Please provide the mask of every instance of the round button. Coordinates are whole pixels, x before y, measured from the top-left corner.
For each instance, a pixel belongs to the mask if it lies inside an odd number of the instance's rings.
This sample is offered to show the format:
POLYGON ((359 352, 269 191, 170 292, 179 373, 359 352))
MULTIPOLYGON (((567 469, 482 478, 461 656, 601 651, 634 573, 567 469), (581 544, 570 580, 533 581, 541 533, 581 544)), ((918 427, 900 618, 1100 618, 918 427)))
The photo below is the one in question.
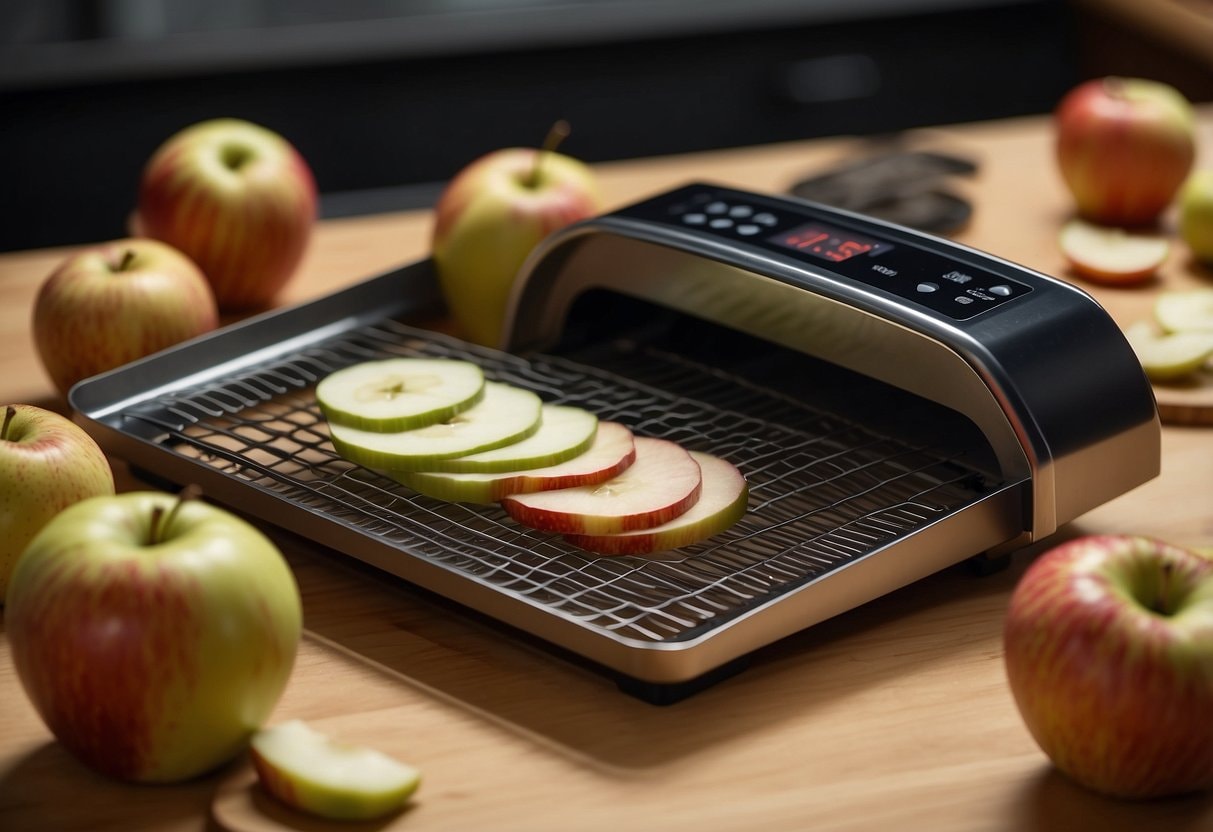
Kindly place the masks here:
POLYGON ((1012 295, 1012 289, 1008 286, 1002 284, 989 287, 988 291, 992 294, 1002 297, 1006 297, 1012 295))
POLYGON ((705 206, 704 211, 710 214, 723 214, 727 212, 729 207, 726 203, 719 201, 714 201, 705 206))
POLYGON ((738 205, 731 208, 728 213, 731 217, 740 219, 750 217, 754 210, 749 205, 738 205))
POLYGON ((761 212, 752 216, 752 221, 761 225, 770 226, 776 225, 778 221, 776 216, 768 212, 761 212))
POLYGON ((757 234, 761 229, 758 225, 747 223, 737 226, 737 233, 744 236, 751 236, 757 234))
POLYGON ((711 228, 722 229, 733 227, 733 220, 726 218, 717 218, 711 220, 709 224, 711 228))
POLYGON ((916 290, 921 293, 932 293, 938 291, 940 285, 930 282, 924 282, 917 284, 916 290))
POLYGON ((691 225, 703 225, 707 220, 706 214, 698 213, 688 213, 682 217, 682 221, 686 224, 691 225))

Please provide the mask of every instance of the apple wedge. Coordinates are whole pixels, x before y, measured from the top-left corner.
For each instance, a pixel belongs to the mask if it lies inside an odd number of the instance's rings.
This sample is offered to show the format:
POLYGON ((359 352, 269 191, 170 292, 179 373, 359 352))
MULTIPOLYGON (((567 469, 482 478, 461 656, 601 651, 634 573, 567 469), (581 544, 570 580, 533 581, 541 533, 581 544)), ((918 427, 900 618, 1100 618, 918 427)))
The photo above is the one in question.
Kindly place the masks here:
POLYGON ((449 473, 490 473, 523 470, 555 465, 578 455, 590 447, 594 440, 598 425, 598 417, 587 411, 574 407, 545 404, 542 408, 540 426, 535 433, 517 442, 491 450, 464 456, 436 460, 425 470, 449 473))
POLYGON ((486 382, 484 395, 480 402, 446 420, 411 430, 392 432, 369 431, 336 423, 329 423, 330 437, 339 454, 349 460, 370 468, 400 470, 425 470, 441 459, 468 455, 518 442, 536 432, 541 422, 542 403, 536 393, 496 382, 486 382))
POLYGON ((699 500, 686 512, 663 524, 652 528, 607 535, 589 535, 567 534, 564 538, 578 548, 604 555, 642 555, 686 546, 711 537, 729 528, 745 514, 748 497, 748 486, 740 471, 732 464, 718 457, 690 450, 690 454, 700 466, 703 485, 699 500))
POLYGON ((1184 291, 1169 291, 1160 293, 1155 302, 1154 309, 1154 318, 1166 332, 1185 332, 1192 331, 1213 332, 1213 289, 1197 289, 1184 291))
POLYGON ((613 478, 624 471, 636 459, 632 432, 623 425, 612 422, 603 422, 597 425, 597 431, 589 448, 579 455, 556 465, 540 468, 492 473, 387 472, 389 476, 423 494, 439 499, 470 503, 494 503, 509 495, 598 484, 613 478))
POLYGON ((657 526, 687 511, 699 498, 702 482, 699 466, 686 450, 671 441, 635 436, 635 461, 618 476, 599 484, 554 490, 509 495, 501 500, 502 508, 518 522, 537 529, 565 534, 601 535, 657 526))
POLYGON ((1119 228, 1100 226, 1078 219, 1072 219, 1064 225, 1059 236, 1060 248, 1076 273, 1094 282, 1111 285, 1129 285, 1143 282, 1151 277, 1167 258, 1170 250, 1170 241, 1162 235, 1132 232, 1119 228))
POLYGON ((321 410, 329 421, 360 429, 383 432, 410 430, 446 420, 476 404, 483 395, 485 381, 482 370, 471 362, 449 359, 397 358, 360 363, 337 371, 323 378, 316 387, 316 398, 321 410))
POLYGON ((401 808, 420 785, 420 771, 371 748, 339 743, 297 719, 258 731, 251 740, 250 755, 260 783, 272 795, 289 806, 324 818, 338 820, 367 820, 381 817, 401 808))
POLYGON ((1170 333, 1159 332, 1151 322, 1141 321, 1127 328, 1125 334, 1149 378, 1159 382, 1177 381, 1201 369, 1213 354, 1213 331, 1185 331, 1170 333))

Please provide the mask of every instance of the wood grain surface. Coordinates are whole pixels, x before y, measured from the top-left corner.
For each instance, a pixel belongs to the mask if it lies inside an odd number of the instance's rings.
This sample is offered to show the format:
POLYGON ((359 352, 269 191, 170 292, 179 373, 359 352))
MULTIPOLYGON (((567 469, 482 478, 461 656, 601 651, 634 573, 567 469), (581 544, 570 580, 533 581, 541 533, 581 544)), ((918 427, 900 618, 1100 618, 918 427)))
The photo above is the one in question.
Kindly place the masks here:
MULTIPOLYGON (((336 825, 308 819, 277 805, 256 787, 245 759, 188 784, 149 788, 113 783, 82 768, 55 743, 20 690, 0 620, 0 829, 6 830, 467 830, 945 830, 1019 832, 1164 829, 1180 832, 1213 829, 1213 795, 1132 804, 1096 797, 1056 774, 1025 730, 1006 686, 1000 632, 1008 595, 1033 556, 1064 538, 1093 532, 1149 534, 1189 546, 1213 546, 1213 433, 1198 427, 1173 425, 1163 428, 1163 475, 1071 523, 1052 538, 1016 554, 1009 569, 983 579, 954 568, 761 650, 747 671, 677 705, 660 709, 625 696, 605 677, 496 626, 290 535, 272 530, 295 570, 304 600, 306 632, 291 680, 272 721, 301 717, 345 740, 369 743, 423 769, 425 782, 406 811, 378 823, 336 825)), ((960 185, 977 208, 958 240, 1037 269, 1065 277, 1055 233, 1070 209, 1052 163, 1049 121, 1028 119, 915 132, 912 145, 962 152, 980 160, 980 174, 960 185)), ((872 149, 869 141, 845 138, 605 165, 598 169, 610 204, 617 205, 696 179, 776 193, 832 162, 872 149)), ((280 302, 302 301, 426 254, 431 217, 421 212, 324 222, 302 269, 280 302)), ((36 287, 67 250, 0 255, 0 399, 65 409, 36 361, 29 335, 29 311, 36 287)), ((1157 290, 1213 283, 1177 249, 1155 284, 1137 290, 1090 290, 1125 325, 1147 314, 1157 290)), ((1213 110, 1201 112, 1202 162, 1213 165, 1213 110)), ((143 487, 115 460, 121 487, 143 487)))

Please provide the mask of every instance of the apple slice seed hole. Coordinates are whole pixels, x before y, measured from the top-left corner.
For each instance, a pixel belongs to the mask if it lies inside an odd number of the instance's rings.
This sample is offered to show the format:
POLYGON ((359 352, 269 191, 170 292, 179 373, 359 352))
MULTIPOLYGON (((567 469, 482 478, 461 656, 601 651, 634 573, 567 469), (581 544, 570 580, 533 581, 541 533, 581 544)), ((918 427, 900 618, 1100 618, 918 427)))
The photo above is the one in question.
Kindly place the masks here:
POLYGON ((232 171, 238 171, 246 164, 253 159, 253 154, 250 149, 242 145, 227 144, 221 149, 221 160, 224 166, 232 171))

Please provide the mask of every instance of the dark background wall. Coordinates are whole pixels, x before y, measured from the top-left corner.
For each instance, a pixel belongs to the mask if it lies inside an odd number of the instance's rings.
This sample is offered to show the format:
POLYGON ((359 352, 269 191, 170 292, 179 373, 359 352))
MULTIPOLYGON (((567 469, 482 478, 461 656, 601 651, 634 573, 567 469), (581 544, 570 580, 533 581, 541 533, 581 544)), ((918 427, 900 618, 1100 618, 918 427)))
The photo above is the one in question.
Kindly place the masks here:
POLYGON ((315 169, 326 215, 429 205, 441 183, 474 157, 501 146, 538 144, 554 119, 568 118, 574 129, 564 151, 590 162, 839 134, 878 134, 916 126, 1048 111, 1079 76, 1070 6, 1057 0, 872 0, 739 3, 611 0, 563 3, 363 3, 345 7, 366 17, 328 20, 318 11, 324 4, 279 4, 289 12, 241 19, 240 4, 214 4, 227 16, 170 18, 156 0, 93 0, 87 3, 39 4, 38 18, 17 17, 21 4, 6 6, 8 42, 0 42, 0 147, 6 208, 0 227, 0 251, 121 237, 142 165, 164 138, 190 123, 217 116, 247 117, 280 132, 296 144, 315 169), (140 32, 140 9, 161 8, 152 32, 140 32))

